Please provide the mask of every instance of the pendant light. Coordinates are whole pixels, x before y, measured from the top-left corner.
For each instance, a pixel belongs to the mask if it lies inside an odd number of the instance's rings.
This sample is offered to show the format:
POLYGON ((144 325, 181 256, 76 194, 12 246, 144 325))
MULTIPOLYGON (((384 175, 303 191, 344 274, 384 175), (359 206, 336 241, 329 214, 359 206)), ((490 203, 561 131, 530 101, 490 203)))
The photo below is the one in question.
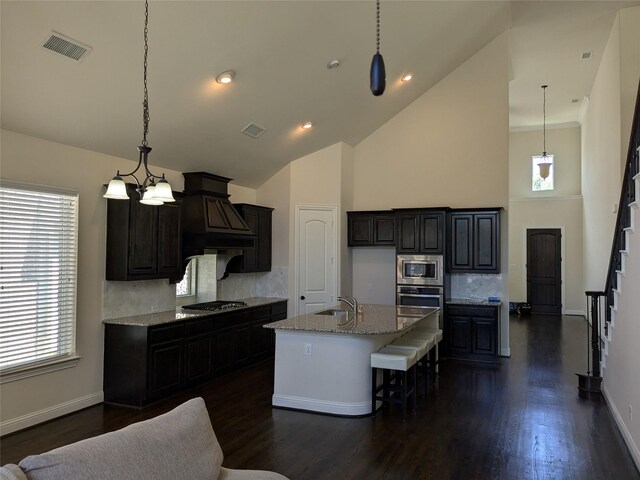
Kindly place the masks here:
POLYGON ((370 89, 374 96, 379 96, 383 94, 386 86, 386 75, 384 61, 382 56, 380 53, 380 0, 376 0, 376 52, 373 57, 370 72, 370 89))
POLYGON ((159 205, 175 201, 170 184, 166 180, 164 174, 158 176, 151 173, 148 167, 148 155, 152 149, 148 145, 147 137, 150 119, 147 83, 148 32, 148 0, 145 0, 144 45, 143 82, 144 87, 143 110, 143 136, 142 145, 138 146, 139 156, 138 166, 131 172, 123 175, 118 170, 115 177, 110 181, 106 193, 102 196, 108 199, 129 200, 125 183, 121 177, 133 177, 137 185, 136 189, 140 196, 140 203, 150 205, 159 205), (141 184, 135 174, 143 165, 145 178, 141 184))
POLYGON ((540 170, 540 177, 544 180, 549 176, 551 163, 547 155, 546 146, 546 89, 549 85, 544 85, 540 87, 543 89, 543 151, 540 163, 537 164, 540 170))

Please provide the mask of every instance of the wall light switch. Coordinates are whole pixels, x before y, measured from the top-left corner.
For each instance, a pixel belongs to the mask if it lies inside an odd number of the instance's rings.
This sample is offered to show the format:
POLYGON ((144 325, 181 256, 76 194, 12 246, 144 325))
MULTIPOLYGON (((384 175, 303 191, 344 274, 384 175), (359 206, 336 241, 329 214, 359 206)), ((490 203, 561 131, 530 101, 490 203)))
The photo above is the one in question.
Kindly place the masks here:
POLYGON ((312 344, 310 343, 305 343, 304 350, 304 355, 307 356, 311 356, 312 354, 312 344))

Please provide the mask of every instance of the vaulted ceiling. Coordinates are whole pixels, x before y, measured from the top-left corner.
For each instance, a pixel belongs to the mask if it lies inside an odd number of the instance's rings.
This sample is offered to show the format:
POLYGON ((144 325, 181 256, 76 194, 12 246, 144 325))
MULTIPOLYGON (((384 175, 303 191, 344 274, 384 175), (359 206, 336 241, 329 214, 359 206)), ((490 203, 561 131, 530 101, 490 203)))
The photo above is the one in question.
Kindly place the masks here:
MULTIPOLYGON (((235 184, 256 187, 288 162, 339 141, 356 145, 501 33, 509 30, 511 50, 510 122, 513 129, 541 124, 541 84, 549 83, 547 123, 576 123, 583 97, 588 95, 617 9, 640 2, 550 1, 382 1, 381 51, 387 65, 387 90, 382 97, 372 97, 368 85, 369 65, 375 50, 375 2, 369 1, 151 1, 149 9, 149 75, 151 164, 180 171, 207 171, 235 178, 235 184), (240 130, 253 121, 267 130, 256 140, 242 134, 240 130), (227 86, 216 83, 215 76, 226 70, 236 71, 235 81, 227 86), (414 75, 410 82, 400 82, 400 76, 408 71, 414 75), (337 69, 326 68, 333 58, 341 62, 337 69), (304 121, 314 122, 310 131, 299 128, 304 121), (594 52, 590 61, 581 60, 582 52, 594 52)), ((142 136, 142 72, 144 5, 142 1, 1 1, 1 114, 2 128, 125 158, 135 159, 142 136), (89 55, 80 63, 43 49, 42 43, 52 30, 93 47, 89 55)))

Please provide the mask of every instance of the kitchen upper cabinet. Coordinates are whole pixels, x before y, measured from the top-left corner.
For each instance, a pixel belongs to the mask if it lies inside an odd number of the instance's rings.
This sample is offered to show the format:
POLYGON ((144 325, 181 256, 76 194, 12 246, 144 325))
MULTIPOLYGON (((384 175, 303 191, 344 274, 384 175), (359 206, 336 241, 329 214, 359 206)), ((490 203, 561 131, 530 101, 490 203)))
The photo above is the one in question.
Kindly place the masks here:
POLYGON ((450 272, 455 273, 500 273, 500 209, 495 209, 476 211, 460 211, 450 212, 449 232, 450 243, 448 264, 450 272))
MULTIPOLYGON (((167 278, 171 281, 179 281, 181 277, 181 201, 177 197, 175 203, 168 203, 161 206, 153 206, 141 204, 134 185, 127 185, 129 200, 107 199, 106 280, 124 281, 163 278, 167 278)), ((174 198, 179 196, 174 192, 174 198)))
POLYGON ((445 211, 423 210, 397 210, 398 237, 397 252, 403 253, 444 254, 445 211))
POLYGON ((448 305, 446 318, 444 323, 445 327, 445 335, 449 357, 468 360, 495 363, 500 361, 500 353, 499 348, 500 342, 499 305, 480 306, 474 305, 448 305))
POLYGON ((395 214, 391 211, 370 211, 368 212, 347 212, 348 228, 348 246, 354 247, 361 246, 395 246, 396 242, 396 219, 395 214))
POLYGON ((255 235, 255 248, 244 250, 243 255, 232 259, 227 268, 228 271, 234 273, 247 273, 271 271, 272 247, 272 214, 273 208, 266 207, 248 204, 233 204, 251 230, 255 235))

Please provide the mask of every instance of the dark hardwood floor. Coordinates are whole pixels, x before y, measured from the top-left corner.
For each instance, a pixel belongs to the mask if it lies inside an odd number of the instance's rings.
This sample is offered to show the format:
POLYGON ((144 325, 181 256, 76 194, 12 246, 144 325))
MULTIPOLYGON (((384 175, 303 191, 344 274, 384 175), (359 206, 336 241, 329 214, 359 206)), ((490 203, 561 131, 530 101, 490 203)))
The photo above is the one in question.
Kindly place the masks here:
POLYGON ((443 363, 437 384, 405 424, 401 423, 398 410, 391 409, 380 412, 375 418, 340 418, 270 408, 273 371, 270 361, 240 373, 218 379, 204 386, 141 411, 100 405, 0 439, 1 464, 19 461, 23 457, 115 429, 164 412, 192 396, 202 396, 207 403, 214 429, 225 454, 224 466, 275 470, 295 480, 344 479, 610 479, 623 480, 640 478, 603 398, 582 399, 578 398, 576 372, 585 372, 586 346, 584 320, 579 317, 532 316, 511 319, 511 359, 504 359, 499 367, 486 367, 450 361, 443 363))

